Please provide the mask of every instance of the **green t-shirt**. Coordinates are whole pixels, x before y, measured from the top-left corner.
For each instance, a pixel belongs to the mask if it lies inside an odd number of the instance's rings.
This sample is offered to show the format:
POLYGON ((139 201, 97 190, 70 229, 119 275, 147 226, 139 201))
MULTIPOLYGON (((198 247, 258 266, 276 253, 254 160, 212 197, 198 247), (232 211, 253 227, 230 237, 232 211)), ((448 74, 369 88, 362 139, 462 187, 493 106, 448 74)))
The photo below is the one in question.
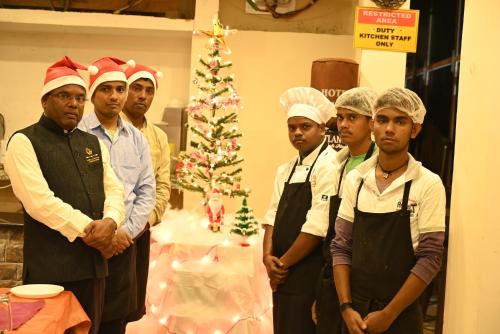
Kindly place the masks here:
POLYGON ((345 175, 349 173, 350 171, 354 169, 360 164, 364 161, 366 154, 366 153, 361 155, 355 156, 350 156, 345 167, 344 173, 345 175))

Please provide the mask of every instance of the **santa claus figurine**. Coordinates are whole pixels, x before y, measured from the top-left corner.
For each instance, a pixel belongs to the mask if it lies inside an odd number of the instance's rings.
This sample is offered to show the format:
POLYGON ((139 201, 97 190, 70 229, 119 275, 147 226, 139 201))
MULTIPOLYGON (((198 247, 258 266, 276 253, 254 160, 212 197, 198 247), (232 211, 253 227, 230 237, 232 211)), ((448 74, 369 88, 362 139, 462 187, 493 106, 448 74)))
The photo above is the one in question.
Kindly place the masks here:
POLYGON ((209 221, 209 229, 214 232, 218 232, 223 224, 225 210, 222 201, 222 195, 219 189, 214 188, 211 193, 207 205, 207 213, 209 221))

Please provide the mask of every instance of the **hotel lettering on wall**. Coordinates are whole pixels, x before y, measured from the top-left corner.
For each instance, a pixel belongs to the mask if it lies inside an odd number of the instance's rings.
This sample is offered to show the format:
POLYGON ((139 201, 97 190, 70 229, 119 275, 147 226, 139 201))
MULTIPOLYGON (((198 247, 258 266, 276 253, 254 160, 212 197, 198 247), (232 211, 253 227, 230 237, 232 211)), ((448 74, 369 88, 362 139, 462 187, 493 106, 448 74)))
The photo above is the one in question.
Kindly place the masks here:
POLYGON ((356 7, 354 34, 354 48, 370 49, 416 53, 418 30, 419 14, 419 10, 395 10, 367 7, 356 7))
MULTIPOLYGON (((358 86, 359 78, 359 64, 353 60, 341 58, 324 58, 313 61, 311 69, 311 87, 315 88, 322 92, 330 101, 335 102, 342 93, 347 90, 358 86)), ((328 141, 333 148, 338 151, 343 147, 336 126, 336 122, 333 120, 327 124, 330 126, 327 132, 327 137, 328 141)))
POLYGON ((346 91, 346 89, 325 88, 322 88, 321 91, 324 95, 332 101, 336 101, 336 100, 342 93, 346 91))

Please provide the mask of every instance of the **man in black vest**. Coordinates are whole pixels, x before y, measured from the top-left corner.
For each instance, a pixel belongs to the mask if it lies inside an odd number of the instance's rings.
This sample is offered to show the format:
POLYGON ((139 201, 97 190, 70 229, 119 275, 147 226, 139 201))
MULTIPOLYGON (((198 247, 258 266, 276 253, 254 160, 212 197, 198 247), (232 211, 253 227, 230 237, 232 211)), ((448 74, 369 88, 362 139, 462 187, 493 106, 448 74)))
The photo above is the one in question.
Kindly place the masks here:
POLYGON ((6 153, 6 170, 11 180, 14 193, 23 204, 24 212, 24 254, 23 283, 49 283, 58 284, 74 293, 92 322, 91 333, 96 333, 100 323, 104 299, 104 284, 108 269, 105 257, 110 257, 114 251, 111 241, 118 225, 122 223, 124 216, 123 187, 110 166, 108 152, 96 137, 76 128, 82 116, 86 97, 86 85, 76 70, 86 68, 65 57, 48 68, 42 94, 43 115, 38 122, 17 132, 11 138, 6 153))

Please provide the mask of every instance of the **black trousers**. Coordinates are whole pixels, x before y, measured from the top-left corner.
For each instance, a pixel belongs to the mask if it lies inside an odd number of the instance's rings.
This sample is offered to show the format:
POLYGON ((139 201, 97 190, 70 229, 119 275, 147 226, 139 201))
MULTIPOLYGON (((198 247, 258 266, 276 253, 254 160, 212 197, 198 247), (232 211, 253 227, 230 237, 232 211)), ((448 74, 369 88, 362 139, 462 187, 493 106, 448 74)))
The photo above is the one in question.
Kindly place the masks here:
POLYGON ((332 277, 325 278, 323 274, 325 269, 323 268, 318 286, 318 290, 316 296, 316 313, 317 317, 316 334, 341 334, 343 321, 342 318, 338 298, 332 277))
POLYGON ((100 326, 104 304, 105 278, 100 278, 98 279, 92 279, 69 282, 61 282, 56 284, 63 286, 65 290, 71 291, 76 297, 84 310, 92 322, 89 332, 91 334, 97 334, 100 326))
POLYGON ((275 292, 273 295, 273 320, 274 334, 315 334, 315 325, 312 319, 311 308, 314 301, 314 294, 292 294, 275 292))
POLYGON ((115 319, 110 321, 104 322, 101 323, 99 331, 99 334, 124 334, 126 329, 127 322, 126 322, 125 318, 121 318, 119 319, 115 319))
POLYGON ((136 264, 137 286, 137 308, 132 313, 128 315, 127 322, 137 321, 142 318, 146 311, 146 304, 145 306, 147 284, 149 268, 150 246, 150 231, 148 228, 141 236, 135 240, 136 250, 136 264))

